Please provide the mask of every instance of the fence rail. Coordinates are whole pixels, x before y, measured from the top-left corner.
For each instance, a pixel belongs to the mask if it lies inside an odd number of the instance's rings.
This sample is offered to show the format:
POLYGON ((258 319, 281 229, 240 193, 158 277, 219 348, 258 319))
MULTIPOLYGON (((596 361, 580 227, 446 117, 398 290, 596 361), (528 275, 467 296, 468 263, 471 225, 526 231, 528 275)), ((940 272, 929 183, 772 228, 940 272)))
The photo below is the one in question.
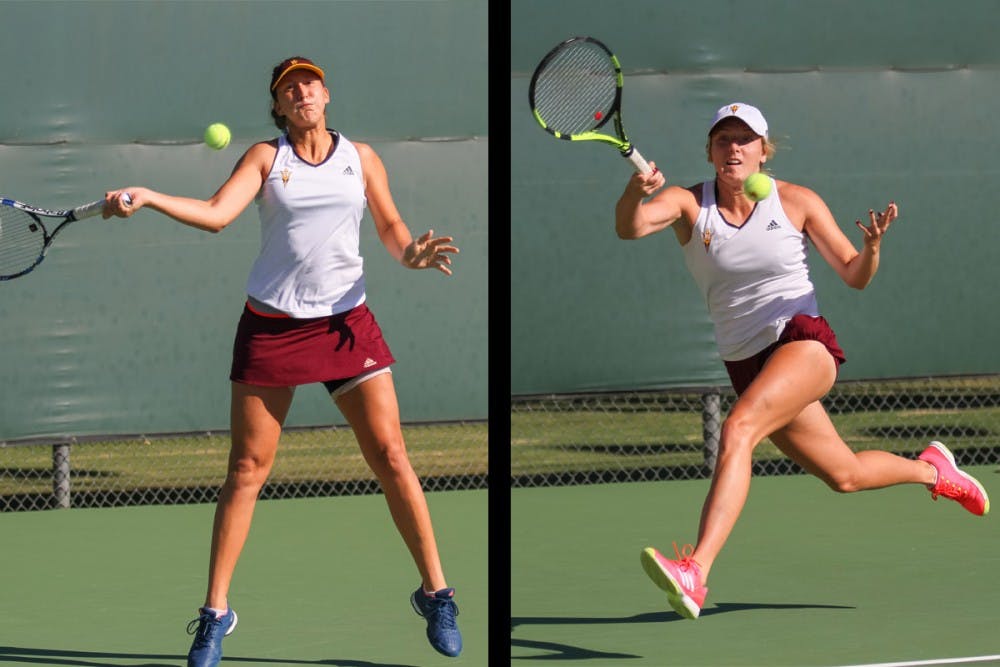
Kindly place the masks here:
MULTIPOLYGON (((700 387, 658 391, 517 396, 511 401, 511 486, 541 486, 633 480, 687 479, 708 477, 714 468, 722 421, 736 397, 729 387, 700 387)), ((1000 375, 839 382, 823 402, 841 436, 854 450, 879 449, 913 457, 933 439, 947 443, 961 465, 988 465, 1000 463, 1000 375)), ((767 440, 754 451, 755 473, 802 473, 767 440)))

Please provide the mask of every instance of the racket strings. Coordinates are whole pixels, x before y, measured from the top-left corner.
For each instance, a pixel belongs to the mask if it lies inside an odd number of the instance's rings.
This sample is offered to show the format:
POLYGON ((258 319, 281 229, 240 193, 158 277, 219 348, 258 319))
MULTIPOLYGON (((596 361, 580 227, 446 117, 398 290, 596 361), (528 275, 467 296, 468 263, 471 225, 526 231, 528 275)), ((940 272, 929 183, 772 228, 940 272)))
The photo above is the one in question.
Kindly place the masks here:
POLYGON ((602 124, 613 109, 618 93, 616 68, 606 52, 597 45, 587 42, 577 42, 556 53, 539 73, 536 79, 534 93, 535 110, 550 129, 562 134, 572 135, 591 130, 602 124))
POLYGON ((36 264, 43 250, 45 243, 45 230, 42 224, 25 211, 5 206, 0 208, 0 276, 8 277, 21 273, 36 264))

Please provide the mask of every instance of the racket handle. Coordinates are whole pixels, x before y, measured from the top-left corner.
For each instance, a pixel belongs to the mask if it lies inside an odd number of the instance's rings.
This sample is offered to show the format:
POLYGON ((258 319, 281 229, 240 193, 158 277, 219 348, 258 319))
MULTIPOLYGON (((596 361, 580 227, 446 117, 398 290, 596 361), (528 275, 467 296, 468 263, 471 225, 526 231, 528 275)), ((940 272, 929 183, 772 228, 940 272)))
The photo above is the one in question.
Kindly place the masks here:
POLYGON ((630 147, 627 151, 623 152, 623 156, 630 161, 639 173, 648 174, 652 172, 652 169, 643 157, 634 147, 630 147))
MULTIPOLYGON (((76 208, 72 210, 73 220, 80 220, 98 215, 102 213, 105 205, 105 200, 101 199, 76 208)), ((132 200, 128 193, 123 193, 122 199, 126 206, 131 206, 132 200)))
POLYGON ((104 199, 101 199, 82 206, 80 206, 72 210, 72 220, 80 220, 91 217, 102 213, 105 203, 104 199))

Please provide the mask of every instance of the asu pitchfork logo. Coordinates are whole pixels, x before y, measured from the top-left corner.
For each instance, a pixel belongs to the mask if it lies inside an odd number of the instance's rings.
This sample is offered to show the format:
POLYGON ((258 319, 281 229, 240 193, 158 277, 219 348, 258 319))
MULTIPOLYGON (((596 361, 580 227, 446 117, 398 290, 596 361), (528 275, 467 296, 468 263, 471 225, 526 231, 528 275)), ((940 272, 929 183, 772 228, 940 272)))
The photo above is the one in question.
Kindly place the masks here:
POLYGON ((286 188, 292 174, 292 173, 289 169, 285 168, 280 173, 282 181, 284 187, 286 188))

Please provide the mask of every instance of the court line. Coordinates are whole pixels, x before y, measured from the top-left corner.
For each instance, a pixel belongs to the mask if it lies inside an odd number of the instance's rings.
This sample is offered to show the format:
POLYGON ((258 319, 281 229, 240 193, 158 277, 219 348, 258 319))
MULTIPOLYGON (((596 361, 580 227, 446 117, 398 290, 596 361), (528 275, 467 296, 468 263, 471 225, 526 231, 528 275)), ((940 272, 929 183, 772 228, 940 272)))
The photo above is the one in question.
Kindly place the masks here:
POLYGON ((841 666, 844 667, 918 667, 936 665, 942 665, 966 663, 983 662, 994 660, 1000 660, 1000 654, 994 655, 954 658, 946 658, 930 660, 881 663, 875 663, 841 666))

